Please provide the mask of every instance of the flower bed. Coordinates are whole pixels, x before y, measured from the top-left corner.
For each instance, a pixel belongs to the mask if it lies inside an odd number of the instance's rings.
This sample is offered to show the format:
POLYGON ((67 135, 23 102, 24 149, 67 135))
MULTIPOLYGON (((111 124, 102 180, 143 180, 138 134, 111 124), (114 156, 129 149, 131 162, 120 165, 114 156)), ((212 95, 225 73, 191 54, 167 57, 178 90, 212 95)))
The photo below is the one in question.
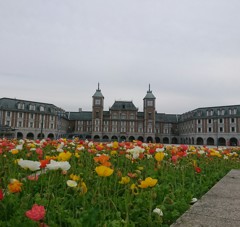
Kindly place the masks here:
POLYGON ((184 145, 174 146, 151 143, 142 143, 141 141, 123 142, 96 143, 87 141, 62 139, 56 140, 14 140, 0 139, 0 226, 142 226, 168 226, 190 207, 189 206, 205 193, 231 169, 240 167, 239 158, 240 148, 211 148, 200 146, 190 146, 184 145))

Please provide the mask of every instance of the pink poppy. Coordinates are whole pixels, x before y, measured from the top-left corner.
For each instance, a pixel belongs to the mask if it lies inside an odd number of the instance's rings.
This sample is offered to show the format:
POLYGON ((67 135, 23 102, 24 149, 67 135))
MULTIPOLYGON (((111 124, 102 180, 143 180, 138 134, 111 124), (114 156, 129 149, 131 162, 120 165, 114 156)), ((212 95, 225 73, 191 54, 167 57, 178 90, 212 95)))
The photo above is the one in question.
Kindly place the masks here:
POLYGON ((26 211, 25 215, 30 219, 35 221, 39 221, 43 219, 44 219, 45 215, 45 210, 44 206, 39 205, 35 204, 33 205, 31 210, 26 211))

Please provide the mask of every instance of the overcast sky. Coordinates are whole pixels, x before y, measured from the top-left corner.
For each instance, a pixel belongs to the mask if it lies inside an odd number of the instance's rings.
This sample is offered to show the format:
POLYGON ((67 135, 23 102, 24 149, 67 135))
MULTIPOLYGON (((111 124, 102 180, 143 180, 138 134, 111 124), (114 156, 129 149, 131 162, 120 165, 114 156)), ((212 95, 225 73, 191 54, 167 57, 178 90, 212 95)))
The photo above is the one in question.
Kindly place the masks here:
POLYGON ((143 111, 143 99, 147 92, 149 85, 156 98, 156 112, 171 113, 183 113, 201 107, 229 105, 240 104, 240 0, 234 0, 0 0, 0 98, 5 97, 51 103, 68 111, 88 110, 92 109, 92 96, 95 92, 99 83, 105 101, 104 109, 108 110, 116 100, 132 101, 139 110, 143 111))

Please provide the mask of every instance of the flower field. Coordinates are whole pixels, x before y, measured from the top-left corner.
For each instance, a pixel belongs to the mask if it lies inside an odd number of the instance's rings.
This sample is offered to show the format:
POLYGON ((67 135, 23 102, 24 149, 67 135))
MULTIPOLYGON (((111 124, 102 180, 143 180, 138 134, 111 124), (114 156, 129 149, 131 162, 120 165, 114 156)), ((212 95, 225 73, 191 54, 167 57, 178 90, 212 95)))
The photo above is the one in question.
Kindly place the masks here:
POLYGON ((130 226, 169 226, 197 200, 230 170, 240 168, 239 156, 240 148, 211 148, 203 146, 192 146, 184 145, 174 146, 151 143, 143 143, 139 141, 117 143, 119 142, 99 143, 80 140, 76 139, 72 140, 61 139, 57 140, 14 140, 0 139, 0 226, 48 226, 52 227, 65 226, 100 226, 107 227, 130 226))

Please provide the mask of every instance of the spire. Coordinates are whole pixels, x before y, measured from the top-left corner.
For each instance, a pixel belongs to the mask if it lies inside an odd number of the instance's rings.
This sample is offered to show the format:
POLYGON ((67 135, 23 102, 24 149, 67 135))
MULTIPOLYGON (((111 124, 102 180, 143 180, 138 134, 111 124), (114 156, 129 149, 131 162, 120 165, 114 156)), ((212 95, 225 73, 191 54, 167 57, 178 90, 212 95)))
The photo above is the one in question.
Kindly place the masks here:
POLYGON ((99 97, 104 98, 101 92, 100 88, 100 84, 98 81, 98 86, 94 95, 92 96, 95 97, 99 97))
POLYGON ((150 82, 149 85, 149 90, 148 90, 146 95, 144 99, 155 99, 155 97, 152 93, 151 89, 150 88, 150 82))

